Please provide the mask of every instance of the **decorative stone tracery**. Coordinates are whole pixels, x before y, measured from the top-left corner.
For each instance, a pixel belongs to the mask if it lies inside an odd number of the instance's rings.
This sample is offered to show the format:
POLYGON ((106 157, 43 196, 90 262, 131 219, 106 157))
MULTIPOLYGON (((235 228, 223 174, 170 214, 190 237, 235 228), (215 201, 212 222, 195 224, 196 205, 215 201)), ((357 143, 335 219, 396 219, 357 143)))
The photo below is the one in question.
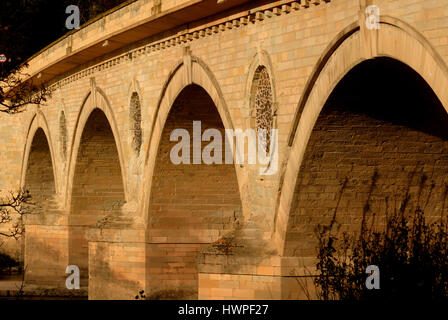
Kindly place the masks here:
POLYGON ((67 130, 66 119, 64 111, 61 111, 59 118, 59 138, 61 157, 64 161, 66 159, 67 149, 67 130))
POLYGON ((140 150, 142 143, 142 129, 141 124, 142 120, 141 113, 141 108, 139 96, 137 92, 133 92, 131 97, 130 106, 130 130, 132 134, 132 149, 136 152, 137 156, 140 152, 140 150))
POLYGON ((252 90, 253 98, 253 107, 255 118, 255 125, 257 130, 263 130, 263 136, 262 145, 268 153, 270 146, 270 141, 271 131, 273 127, 273 101, 272 88, 270 78, 268 71, 265 66, 259 66, 254 75, 252 90))

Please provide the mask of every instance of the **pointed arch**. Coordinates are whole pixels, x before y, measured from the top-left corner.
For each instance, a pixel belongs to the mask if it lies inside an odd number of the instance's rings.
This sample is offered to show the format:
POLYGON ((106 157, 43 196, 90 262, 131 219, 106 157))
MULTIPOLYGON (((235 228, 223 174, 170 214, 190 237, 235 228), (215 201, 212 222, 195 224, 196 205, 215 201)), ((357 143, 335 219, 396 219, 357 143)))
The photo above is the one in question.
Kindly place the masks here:
POLYGON ((75 123, 75 127, 70 146, 70 151, 68 173, 65 194, 65 200, 66 207, 70 207, 71 195, 76 164, 79 149, 82 135, 87 122, 92 112, 96 109, 101 110, 104 114, 112 131, 118 154, 125 196, 126 200, 128 199, 126 172, 126 165, 121 144, 121 141, 117 124, 112 109, 104 92, 99 88, 95 86, 95 92, 89 91, 86 95, 75 123))
MULTIPOLYGON (((225 129, 234 129, 233 122, 218 82, 211 71, 205 63, 197 57, 192 56, 190 60, 178 62, 172 70, 162 88, 152 120, 145 158, 144 171, 144 175, 152 178, 156 161, 157 153, 163 130, 169 113, 174 102, 184 88, 192 84, 197 85, 204 89, 213 102, 219 114, 225 129), (191 63, 191 67, 187 67, 186 63, 191 63)), ((143 188, 142 192, 139 211, 144 215, 141 222, 146 226, 148 221, 148 214, 151 190, 152 186, 152 179, 147 179, 143 188)), ((239 166, 235 166, 243 210, 244 215, 247 211, 246 206, 247 202, 246 197, 247 182, 248 180, 243 170, 239 166)))
POLYGON ((25 185, 25 182, 29 159, 31 147, 36 133, 39 129, 43 130, 49 148, 52 166, 52 169, 55 187, 56 192, 58 192, 59 188, 58 178, 57 173, 56 162, 54 156, 54 150, 50 132, 48 124, 44 115, 42 111, 38 110, 32 118, 28 127, 27 133, 27 137, 26 142, 24 148, 22 164, 20 186, 22 189, 25 185))
POLYGON ((271 85, 273 105, 273 111, 275 115, 277 108, 277 99, 275 81, 275 71, 269 55, 267 51, 263 50, 256 53, 252 59, 251 63, 248 69, 245 90, 245 109, 248 110, 248 116, 252 118, 254 115, 252 108, 252 102, 253 96, 252 92, 254 87, 254 79, 257 73, 261 67, 265 68, 269 76, 269 80, 271 85))
POLYGON ((298 175, 305 151, 312 131, 319 115, 326 101, 340 80, 352 69, 363 61, 377 57, 389 57, 404 63, 420 75, 428 84, 446 110, 448 109, 448 68, 444 61, 427 39, 412 27, 399 19, 387 16, 382 16, 380 29, 372 31, 364 30, 364 26, 357 21, 350 24, 332 41, 318 61, 305 87, 297 109, 289 136, 289 142, 290 146, 288 160, 285 170, 282 174, 281 191, 277 203, 277 212, 275 218, 273 232, 273 237, 280 255, 284 252, 287 228, 298 175))
POLYGON ((81 279, 82 284, 88 285, 89 266, 89 258, 88 229, 122 215, 122 208, 126 201, 124 168, 119 136, 112 112, 104 95, 99 89, 95 88, 86 100, 78 119, 72 147, 69 175, 68 202, 67 208, 69 213, 68 218, 68 254, 69 264, 77 265, 80 269, 81 279))

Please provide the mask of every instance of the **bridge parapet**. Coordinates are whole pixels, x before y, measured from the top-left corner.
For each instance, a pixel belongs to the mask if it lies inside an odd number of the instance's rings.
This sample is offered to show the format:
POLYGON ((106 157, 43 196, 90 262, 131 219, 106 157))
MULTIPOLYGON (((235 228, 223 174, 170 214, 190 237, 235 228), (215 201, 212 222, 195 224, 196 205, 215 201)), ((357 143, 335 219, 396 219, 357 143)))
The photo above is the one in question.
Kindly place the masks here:
POLYGON ((191 22, 244 3, 249 0, 232 0, 218 5, 216 0, 154 0, 152 1, 129 1, 107 12, 88 22, 79 29, 69 32, 61 38, 46 47, 29 59, 29 65, 26 71, 35 82, 40 83, 48 81, 55 76, 72 69, 79 65, 109 53, 146 38, 183 26, 183 28, 191 22))

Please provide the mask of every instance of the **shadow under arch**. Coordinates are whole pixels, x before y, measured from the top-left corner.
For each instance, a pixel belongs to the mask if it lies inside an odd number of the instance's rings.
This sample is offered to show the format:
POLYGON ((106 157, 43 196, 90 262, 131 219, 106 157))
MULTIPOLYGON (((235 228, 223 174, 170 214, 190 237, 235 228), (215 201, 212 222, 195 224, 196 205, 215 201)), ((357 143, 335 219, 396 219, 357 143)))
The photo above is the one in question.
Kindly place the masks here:
POLYGON ((123 157, 119 132, 110 104, 101 89, 95 87, 85 97, 76 121, 75 128, 70 147, 65 207, 68 213, 68 263, 79 266, 81 277, 81 286, 87 287, 89 276, 89 255, 88 230, 93 227, 100 227, 101 222, 121 216, 123 206, 127 201, 125 161, 123 157))
POLYGON ((143 189, 142 212, 145 216, 143 222, 146 227, 146 268, 147 294, 151 299, 197 298, 198 290, 198 276, 196 257, 202 248, 207 247, 225 233, 234 229, 234 221, 241 216, 242 197, 240 178, 234 164, 213 164, 187 164, 173 165, 170 160, 170 149, 174 143, 169 141, 171 129, 186 128, 190 133, 191 138, 193 120, 201 121, 202 132, 209 127, 220 130, 224 139, 224 129, 232 129, 233 125, 221 92, 214 77, 197 58, 191 56, 191 67, 185 66, 184 62, 179 63, 173 70, 164 86, 153 121, 146 158, 145 169, 146 184, 143 189))
POLYGON ((353 22, 338 35, 327 48, 319 60, 307 83, 297 109, 289 137, 290 150, 286 167, 282 174, 281 191, 277 203, 277 209, 272 236, 280 253, 284 254, 287 227, 289 219, 299 171, 310 136, 319 115, 326 101, 340 80, 352 69, 363 61, 377 57, 387 57, 392 58, 408 66, 423 78, 438 98, 445 110, 448 108, 448 93, 445 89, 448 85, 448 69, 442 58, 427 40, 413 28, 400 20, 382 15, 381 28, 362 36, 358 22, 353 22), (374 42, 376 47, 371 47, 374 42), (366 54, 369 51, 373 53, 366 54))
POLYGON ((25 187, 27 169, 29 165, 30 152, 36 133, 39 129, 43 131, 46 141, 48 145, 49 152, 51 159, 52 170, 55 190, 55 192, 58 192, 59 188, 56 163, 54 156, 53 145, 49 128, 45 117, 42 111, 38 110, 30 122, 27 132, 27 137, 26 142, 24 148, 22 164, 20 185, 21 189, 25 187))
POLYGON ((87 286, 89 277, 89 251, 88 232, 90 228, 102 228, 104 223, 122 217, 122 207, 126 202, 120 162, 115 140, 109 121, 102 110, 95 108, 90 114, 86 122, 80 141, 74 173, 68 221, 69 241, 68 260, 69 264, 79 266, 82 286, 87 286))
MULTIPOLYGON (((191 64, 188 68, 185 61, 181 61, 177 63, 169 74, 162 88, 157 104, 150 128, 149 139, 145 153, 144 176, 153 177, 155 161, 161 138, 162 132, 172 105, 183 89, 190 85, 194 84, 199 86, 204 89, 213 102, 219 114, 225 129, 234 129, 234 125, 222 92, 218 83, 212 72, 204 62, 197 57, 191 56, 191 64)), ((147 227, 148 219, 149 202, 151 195, 152 179, 147 179, 143 186, 140 198, 139 210, 143 215, 140 222, 147 227)), ((243 169, 235 165, 242 205, 243 205, 243 214, 246 214, 247 192, 247 178, 243 169)))
POLYGON ((125 157, 124 157, 118 128, 113 111, 104 92, 96 86, 94 95, 91 90, 87 93, 84 99, 76 120, 74 128, 74 133, 71 140, 70 145, 69 161, 67 175, 67 180, 65 194, 65 207, 70 208, 71 194, 73 184, 74 172, 76 165, 77 157, 81 139, 86 124, 92 112, 97 109, 102 111, 106 117, 114 138, 118 155, 121 171, 126 200, 128 199, 127 184, 126 170, 122 170, 126 167, 125 157))

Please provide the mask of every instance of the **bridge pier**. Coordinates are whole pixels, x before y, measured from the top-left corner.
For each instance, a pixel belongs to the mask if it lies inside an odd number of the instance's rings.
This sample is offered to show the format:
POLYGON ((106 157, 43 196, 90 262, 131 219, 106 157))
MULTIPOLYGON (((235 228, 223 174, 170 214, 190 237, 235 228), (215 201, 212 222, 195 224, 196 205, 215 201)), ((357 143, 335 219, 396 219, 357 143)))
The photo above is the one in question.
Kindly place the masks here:
POLYGON ((227 300, 235 299, 239 300, 254 299, 276 300, 283 299, 312 299, 317 297, 313 283, 313 277, 316 273, 315 266, 315 257, 282 257, 273 244, 269 230, 269 225, 258 217, 254 216, 241 226, 223 237, 201 252, 198 259, 199 283, 198 299, 227 300))
POLYGON ((115 299, 126 300, 135 299, 140 290, 145 290, 145 256, 144 229, 119 228, 109 228, 107 229, 91 229, 88 231, 89 247, 89 299, 93 300, 100 299, 115 299))
POLYGON ((69 264, 69 235, 68 216, 64 214, 35 214, 25 217, 25 246, 24 261, 25 283, 40 285, 53 288, 65 288, 66 273, 65 272, 66 268, 69 264))
POLYGON ((255 256, 225 256, 217 254, 207 254, 203 257, 203 261, 199 266, 199 288, 198 299, 203 300, 252 300, 256 299, 269 300, 296 300, 317 299, 316 290, 313 281, 315 273, 315 258, 281 257, 277 255, 255 256))

